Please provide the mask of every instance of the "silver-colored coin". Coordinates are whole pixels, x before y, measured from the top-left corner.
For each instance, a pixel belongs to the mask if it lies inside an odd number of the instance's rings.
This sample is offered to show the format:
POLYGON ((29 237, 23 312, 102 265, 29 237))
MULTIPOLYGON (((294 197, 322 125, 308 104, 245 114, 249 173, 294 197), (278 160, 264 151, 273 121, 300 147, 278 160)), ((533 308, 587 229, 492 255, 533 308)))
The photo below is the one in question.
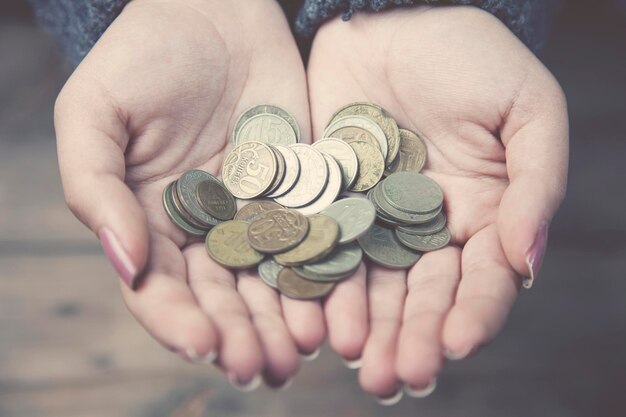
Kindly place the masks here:
POLYGON ((355 273, 358 267, 353 270, 349 271, 345 273, 334 275, 325 275, 317 274, 307 270, 302 267, 292 267, 293 271, 300 276, 308 280, 319 282, 337 282, 345 279, 351 277, 355 273))
POLYGON ((172 197, 172 192, 175 182, 171 182, 165 189, 162 195, 162 199, 163 205, 167 215, 174 224, 181 229, 190 234, 194 236, 203 236, 207 234, 207 231, 196 227, 190 224, 183 219, 178 212, 174 206, 174 203, 172 197))
POLYGON ((268 198, 274 198, 285 194, 294 186, 298 179, 300 174, 300 165, 299 160, 295 152, 288 147, 281 145, 274 145, 274 147, 282 156, 285 162, 285 170, 282 182, 280 184, 275 190, 267 195, 268 198))
POLYGON ((176 183, 176 191, 182 205, 186 212, 194 218, 198 222, 208 227, 212 227, 220 223, 220 220, 210 214, 200 206, 197 195, 198 186, 204 181, 219 181, 216 177, 204 171, 195 169, 185 172, 176 183))
POLYGON ((442 206, 440 206, 431 212, 421 213, 411 213, 399 210, 389 204, 382 194, 381 190, 382 188, 382 183, 379 183, 372 192, 371 196, 374 203, 384 213, 384 217, 388 217, 406 225, 420 224, 428 222, 434 219, 442 210, 442 206))
MULTIPOLYGON (((300 130, 295 117, 285 110, 277 106, 264 104, 266 105, 257 105, 250 108, 243 112, 236 122, 233 130, 232 139, 233 143, 237 144, 236 138, 240 135, 240 130, 246 123, 250 119, 256 116, 264 114, 277 116, 287 122, 295 134, 296 142, 300 142, 300 130)), ((267 130, 267 136, 272 137, 276 136, 276 133, 271 132, 272 128, 271 124, 267 130)), ((259 140, 254 138, 253 138, 250 140, 259 140)))
POLYGON ((296 154, 300 164, 301 174, 296 183, 290 191, 283 195, 274 199, 278 203, 284 206, 293 208, 305 206, 315 200, 322 192, 327 183, 328 177, 328 167, 325 159, 321 153, 310 146, 305 144, 297 144, 289 146, 296 154))
POLYGON ((362 251, 358 244, 354 242, 349 244, 340 246, 337 248, 330 254, 318 262, 303 265, 302 268, 307 271, 321 275, 340 275, 355 270, 360 264, 362 257, 362 251))
POLYGON ((269 189, 264 195, 265 196, 274 192, 282 183, 284 179, 286 172, 286 163, 282 153, 278 151, 274 145, 269 145, 276 158, 277 163, 277 167, 276 176, 272 184, 269 189))
POLYGON ((434 180, 422 174, 414 172, 405 171, 391 174, 381 184, 381 188, 382 194, 387 202, 397 209, 411 213, 428 213, 433 211, 442 205, 444 196, 441 188, 434 180))
POLYGON ((270 144, 276 144, 289 145, 297 143, 297 138, 296 133, 287 121, 281 117, 271 114, 259 114, 248 119, 242 123, 235 139, 235 144, 238 145, 245 142, 252 141, 258 141, 270 144))
POLYGON ((447 220, 445 215, 442 211, 432 220, 426 223, 416 225, 406 226, 399 226, 398 231, 408 234, 412 235, 416 235, 425 236, 434 234, 440 232, 446 225, 447 220))
POLYGON ((341 169, 337 161, 333 157, 326 154, 323 154, 328 167, 328 182, 325 189, 324 189, 319 197, 311 203, 302 207, 296 208, 294 209, 304 215, 309 215, 318 213, 330 206, 334 202, 341 191, 342 187, 342 174, 341 169))
POLYGON ((421 254, 411 250, 400 243, 393 230, 374 224, 369 230, 367 234, 360 238, 358 241, 365 255, 372 261, 384 267, 392 269, 405 269, 415 264, 421 256, 421 254))
POLYGON ((374 223, 376 216, 375 206, 369 200, 361 198, 345 198, 335 202, 321 213, 333 218, 339 224, 340 230, 340 235, 339 244, 342 245, 356 240, 365 234, 374 223))
POLYGON ((358 127, 371 133, 374 136, 385 161, 388 154, 388 142, 385 133, 379 125, 371 119, 363 116, 355 115, 349 115, 351 116, 346 116, 333 120, 329 126, 325 130, 323 136, 326 137, 334 137, 333 133, 340 129, 347 127, 358 127))
POLYGON ((276 262, 272 259, 268 259, 258 264, 258 271, 259 275, 264 282, 269 286, 276 289, 279 287, 277 285, 278 275, 284 267, 276 262))
POLYGON ((333 157, 341 166, 343 176, 342 189, 346 190, 353 185, 357 177, 359 168, 356 154, 352 147, 345 142, 341 140, 333 138, 325 138, 311 144, 314 148, 333 157))
POLYGON ((408 234, 398 230, 396 230, 396 235, 401 243, 412 249, 424 252, 433 251, 445 247, 451 241, 451 235, 447 227, 445 227, 440 231, 431 235, 424 236, 408 234))

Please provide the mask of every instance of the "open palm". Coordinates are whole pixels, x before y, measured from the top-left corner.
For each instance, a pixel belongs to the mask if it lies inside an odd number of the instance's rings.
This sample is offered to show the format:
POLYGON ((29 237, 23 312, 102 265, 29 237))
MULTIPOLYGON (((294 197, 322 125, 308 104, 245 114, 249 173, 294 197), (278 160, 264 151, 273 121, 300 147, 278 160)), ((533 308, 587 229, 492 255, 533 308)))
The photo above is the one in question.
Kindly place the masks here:
POLYGON ((143 326, 163 345, 190 360, 209 363, 215 358, 235 384, 246 385, 262 372, 268 384, 282 385, 299 367, 299 352, 311 353, 324 341, 324 323, 320 304, 285 301, 282 306, 278 294, 250 273, 235 274, 210 260, 201 240, 190 238, 169 221, 160 202, 164 187, 186 170, 198 168, 218 175, 236 117, 252 104, 273 103, 293 112, 301 127, 303 141, 310 141, 310 125, 305 73, 299 53, 280 8, 272 0, 255 0, 244 4, 211 2, 135 0, 117 18, 72 76, 57 101, 56 120, 60 164, 65 192, 70 209, 99 236, 126 285, 121 285, 126 303, 143 326))
POLYGON ((524 277, 535 276, 541 264, 548 225, 564 194, 567 168, 567 113, 562 91, 544 66, 494 17, 475 8, 419 8, 374 14, 359 14, 347 23, 337 19, 324 25, 315 37, 308 69, 313 131, 318 138, 333 111, 352 101, 368 101, 381 105, 404 127, 415 131, 427 144, 428 160, 424 173, 439 182, 445 194, 444 207, 452 237, 452 246, 425 255, 410 271, 391 271, 374 265, 337 287, 325 305, 331 346, 346 359, 361 358, 360 382, 366 390, 381 397, 393 396, 404 382, 417 396, 431 385, 444 363, 444 352, 448 357, 463 358, 491 339, 503 325, 524 277))

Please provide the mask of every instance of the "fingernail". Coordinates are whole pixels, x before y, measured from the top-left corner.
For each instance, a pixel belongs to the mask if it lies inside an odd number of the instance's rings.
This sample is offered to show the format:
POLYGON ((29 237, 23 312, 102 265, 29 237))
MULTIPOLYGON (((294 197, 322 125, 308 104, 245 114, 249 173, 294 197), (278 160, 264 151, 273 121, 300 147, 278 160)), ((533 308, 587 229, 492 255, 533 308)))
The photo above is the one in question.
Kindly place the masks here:
POLYGON ((461 360, 467 357, 472 352, 472 348, 470 347, 463 351, 458 352, 454 352, 447 349, 443 351, 444 356, 449 360, 456 361, 461 360))
POLYGON ((303 361, 310 362, 318 358, 322 349, 318 348, 316 350, 308 354, 300 354, 300 355, 303 361))
POLYGON ((194 348, 188 348, 186 351, 186 355, 188 359, 195 363, 200 364, 213 364, 217 356, 217 352, 215 349, 208 351, 205 355, 198 354, 194 348))
POLYGON ((250 381, 246 382, 242 382, 238 380, 236 374, 232 373, 228 373, 228 379, 232 386, 239 391, 244 392, 250 392, 256 390, 260 385, 262 381, 260 374, 256 374, 250 381))
POLYGON ((285 380, 281 383, 282 384, 276 385, 268 384, 269 387, 274 390, 279 391, 284 391, 288 389, 291 386, 293 382, 293 378, 289 378, 285 380))
POLYGON ((437 383, 437 379, 433 378, 429 384, 425 387, 412 387, 406 383, 404 387, 404 392, 411 397, 416 398, 424 398, 430 395, 436 389, 437 383))
POLYGON ((342 361, 347 368, 350 369, 358 369, 361 367, 362 363, 361 358, 358 358, 350 360, 343 358, 342 357, 342 361))
POLYGON ((118 239, 112 231, 106 227, 104 227, 99 230, 98 236, 101 242, 103 248, 109 260, 124 282, 132 289, 134 280, 137 274, 137 269, 132 260, 121 244, 118 239))
POLYGON ((397 404, 402 398, 404 394, 403 390, 402 389, 398 389, 396 393, 395 393, 391 396, 382 398, 380 397, 376 397, 376 401, 381 405, 386 406, 391 406, 397 404))
POLYGON ((524 279, 522 283, 523 287, 529 289, 532 287, 534 280, 538 275, 545 255, 548 235, 548 223, 543 220, 537 232, 533 243, 527 252, 526 261, 529 271, 530 276, 524 279))

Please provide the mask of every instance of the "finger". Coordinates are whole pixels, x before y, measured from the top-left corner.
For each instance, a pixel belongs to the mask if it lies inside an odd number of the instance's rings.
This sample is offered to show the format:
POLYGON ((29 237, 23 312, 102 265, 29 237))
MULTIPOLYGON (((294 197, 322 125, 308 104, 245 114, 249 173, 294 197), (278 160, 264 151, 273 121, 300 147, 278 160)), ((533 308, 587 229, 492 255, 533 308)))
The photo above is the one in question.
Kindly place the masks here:
POLYGON ((443 343, 449 357, 456 359, 465 357, 490 341, 502 327, 516 298, 520 284, 519 277, 509 264, 501 246, 495 225, 491 225, 480 231, 469 240, 462 251, 461 269, 462 277, 458 289, 455 303, 445 321, 443 331, 443 343))
POLYGON ((363 351, 362 360, 362 366, 359 376, 359 380, 363 389, 381 398, 393 397, 399 389, 397 376, 395 370, 397 345, 406 291, 406 271, 394 271, 368 264, 367 290, 368 294, 368 305, 370 316, 370 332, 363 351))
POLYGON ((266 383, 272 386, 283 386, 295 374, 299 366, 300 360, 296 346, 288 330, 284 320, 278 293, 267 285, 255 274, 250 271, 242 271, 237 274, 237 287, 252 316, 252 320, 257 332, 265 358, 265 367, 264 371, 266 383))
POLYGON ((443 354, 442 335, 444 320, 454 302, 457 287, 460 277, 461 252, 458 248, 450 246, 441 250, 425 253, 415 266, 409 271, 407 283, 408 291, 405 303, 402 327, 400 332, 396 370, 397 374, 411 389, 419 391, 429 387, 443 367, 443 354))
POLYGON ((325 302, 324 306, 330 346, 347 362, 353 362, 361 358, 362 351, 367 337, 369 326, 368 320, 366 282, 366 268, 362 263, 356 272, 348 279, 338 284, 325 302))
POLYGON ((284 318, 290 333, 301 355, 305 356, 316 357, 319 349, 324 341, 326 333, 323 312, 320 302, 316 300, 310 301, 294 300, 281 294, 281 302, 283 309, 284 318))
POLYGON ((218 358, 220 366, 224 369, 232 383, 237 386, 244 386, 258 380, 264 364, 262 349, 249 312, 243 300, 237 291, 235 278, 232 272, 217 264, 206 255, 206 251, 203 244, 194 244, 185 249, 185 256, 187 260, 189 284, 200 306, 207 316, 211 318, 219 332, 220 340, 218 358))
POLYGON ((214 324, 199 307, 191 290, 186 281, 186 261, 176 244, 167 238, 154 233, 151 240, 152 254, 147 267, 148 272, 139 289, 134 291, 122 284, 122 294, 129 309, 146 330, 158 341, 167 348, 190 360, 203 363, 212 362, 216 355, 219 337, 214 324))
POLYGON ((565 97, 557 82, 544 68, 540 74, 531 74, 522 91, 510 110, 501 134, 506 150, 507 169, 510 183, 501 200, 498 218, 498 230, 506 256, 509 262, 519 274, 531 278, 524 283, 529 287, 540 268, 546 247, 548 225, 564 198, 567 180, 568 158, 568 120, 565 97))
POLYGON ((125 170, 124 153, 128 139, 124 121, 105 93, 91 87, 86 83, 70 79, 59 96, 55 108, 55 123, 60 171, 67 204, 75 215, 100 238, 104 249, 112 263, 125 283, 132 287, 135 280, 144 267, 148 257, 148 231, 145 213, 130 189, 124 184, 125 170))

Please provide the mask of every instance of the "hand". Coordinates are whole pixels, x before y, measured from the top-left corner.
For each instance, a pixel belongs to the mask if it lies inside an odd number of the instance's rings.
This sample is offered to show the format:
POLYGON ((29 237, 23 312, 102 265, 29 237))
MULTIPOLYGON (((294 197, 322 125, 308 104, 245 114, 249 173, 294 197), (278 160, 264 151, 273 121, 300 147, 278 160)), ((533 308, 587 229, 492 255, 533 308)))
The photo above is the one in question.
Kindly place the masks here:
POLYGON ((352 101, 370 101, 383 106, 401 125, 416 132, 427 144, 428 160, 424 173, 437 181, 445 192, 444 206, 453 239, 451 247, 427 254, 409 271, 392 271, 377 267, 369 268, 366 279, 352 279, 338 287, 325 306, 330 344, 344 358, 362 358, 360 382, 364 389, 380 397, 391 397, 403 383, 416 390, 428 387, 444 365, 444 351, 448 357, 463 358, 492 339, 503 325, 524 277, 534 277, 540 268, 547 237, 547 226, 565 195, 568 153, 568 125, 565 99, 559 85, 540 62, 496 17, 472 7, 421 7, 374 14, 359 13, 349 23, 336 19, 325 24, 315 36, 308 71, 313 133, 319 138, 333 111, 352 101))
POLYGON ((161 204, 161 193, 166 185, 188 169, 199 168, 218 175, 235 120, 247 107, 268 102, 281 106, 297 116, 305 143, 311 141, 306 79, 302 61, 280 7, 272 0, 237 1, 135 0, 128 5, 72 75, 58 98, 55 112, 60 168, 68 206, 97 235, 124 282, 122 290, 126 303, 137 319, 160 343, 189 360, 211 362, 217 353, 217 363, 235 384, 246 385, 261 373, 271 385, 281 385, 296 372, 299 365, 298 352, 308 353, 315 350, 326 337, 320 304, 285 301, 282 306, 278 294, 249 272, 236 275, 212 261, 206 253, 203 242, 190 238, 170 222, 161 204))

